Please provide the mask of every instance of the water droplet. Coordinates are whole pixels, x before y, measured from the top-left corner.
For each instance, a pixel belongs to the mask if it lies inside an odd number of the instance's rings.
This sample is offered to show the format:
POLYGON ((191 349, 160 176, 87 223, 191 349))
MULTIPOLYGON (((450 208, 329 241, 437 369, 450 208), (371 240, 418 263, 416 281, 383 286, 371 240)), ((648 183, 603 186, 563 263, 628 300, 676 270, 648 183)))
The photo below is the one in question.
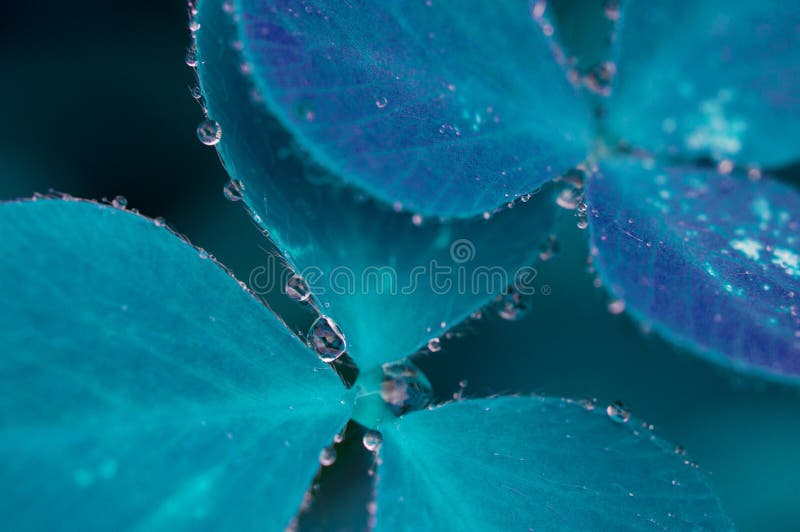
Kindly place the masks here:
POLYGON ((412 224, 416 226, 420 226, 421 225, 423 220, 422 216, 418 214, 414 214, 412 217, 412 224))
POLYGON ((526 299, 516 288, 510 287, 505 294, 497 297, 495 301, 497 305, 498 316, 505 320, 512 321, 517 321, 528 315, 531 309, 529 302, 526 299))
POLYGON ((623 424, 628 422, 631 416, 630 411, 621 401, 617 401, 607 407, 606 412, 609 418, 613 421, 617 423, 623 424))
POLYGON ((583 80, 584 85, 591 91, 604 96, 609 96, 612 84, 617 68, 615 63, 610 61, 604 61, 590 68, 588 72, 584 75, 583 80))
POLYGON ((223 187, 223 192, 226 198, 230 201, 234 202, 242 200, 243 196, 244 187, 244 183, 239 180, 232 179, 223 187))
POLYGON ((550 235, 547 240, 540 247, 539 259, 543 261, 549 260, 558 255, 560 251, 560 245, 557 240, 555 235, 550 235))
POLYGON ((441 349, 441 343, 439 338, 433 338, 428 341, 427 346, 428 350, 431 352, 439 352, 441 349))
POLYGON ((123 209, 127 208, 127 200, 124 196, 118 195, 112 201, 112 206, 116 208, 123 209))
POLYGON ((382 366, 383 378, 381 385, 381 397, 392 409, 395 415, 401 415, 409 411, 419 410, 428 406, 432 400, 433 396, 432 386, 425 375, 410 361, 405 360, 397 362, 387 363, 382 366))
POLYGON ((285 290, 287 295, 293 300, 303 302, 307 301, 311 295, 311 291, 307 283, 300 275, 295 274, 287 279, 285 290))
POLYGON ((204 144, 208 146, 214 146, 219 142, 222 136, 222 130, 220 124, 214 120, 206 119, 199 124, 196 131, 198 139, 204 144))
POLYGON ((335 462, 336 458, 336 450, 332 447, 326 447, 320 452, 319 459, 320 464, 325 467, 330 466, 335 462))
POLYGON ((185 62, 187 66, 194 68, 198 65, 198 61, 196 51, 195 49, 190 49, 187 53, 185 58, 185 62))
POLYGON ((201 27, 200 23, 195 20, 191 20, 189 24, 189 30, 192 32, 197 32, 201 27))
POLYGON ((335 435, 333 439, 333 442, 337 444, 343 442, 345 438, 344 428, 343 430, 335 435))
POLYGON ((327 316, 321 315, 312 325, 308 334, 308 340, 311 346, 318 354, 323 361, 327 363, 334 361, 344 353, 346 348, 346 342, 344 336, 334 321, 327 316))
POLYGON ((674 453, 677 455, 682 456, 686 456, 687 455, 687 451, 681 446, 676 446, 674 450, 674 453))
POLYGON ((200 87, 198 86, 194 86, 191 90, 191 94, 194 99, 199 100, 202 98, 202 92, 200 87))
POLYGON ((154 225, 157 227, 164 227, 166 224, 165 219, 162 217, 156 217, 153 221, 154 225))
POLYGON ((575 210, 579 203, 579 199, 574 190, 570 189, 564 189, 559 195, 556 200, 556 203, 561 207, 567 210, 575 210))
POLYGON ((365 448, 370 451, 376 451, 380 446, 382 442, 382 438, 381 434, 377 431, 371 430, 367 430, 362 438, 362 442, 365 448))
POLYGON ((606 0, 604 4, 604 12, 606 17, 610 20, 615 21, 619 20, 621 12, 620 11, 620 0, 606 0))
POLYGON ((388 103, 388 101, 386 97, 380 96, 382 97, 377 98, 375 102, 376 108, 377 106, 380 110, 386 107, 388 103))
POLYGON ((626 303, 622 300, 615 300, 608 304, 608 311, 612 314, 616 314, 614 315, 620 314, 625 311, 626 303))

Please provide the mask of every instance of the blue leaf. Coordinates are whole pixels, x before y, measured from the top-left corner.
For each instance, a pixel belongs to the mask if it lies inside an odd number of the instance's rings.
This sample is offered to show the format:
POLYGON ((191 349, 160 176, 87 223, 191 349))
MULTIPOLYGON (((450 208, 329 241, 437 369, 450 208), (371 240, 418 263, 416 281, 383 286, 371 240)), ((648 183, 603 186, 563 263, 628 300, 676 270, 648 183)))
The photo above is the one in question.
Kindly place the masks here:
MULTIPOLYGON (((388 203, 399 202, 406 208, 422 214, 455 217, 476 215, 505 203, 508 198, 528 193, 583 160, 588 147, 589 114, 552 55, 550 44, 536 24, 528 2, 515 0, 444 2, 346 2, 319 0, 242 0, 236 5, 247 68, 252 68, 259 92, 270 109, 321 165, 388 203)), ((205 0, 200 6, 206 17, 223 15, 217 2, 205 0)))
POLYGON ((638 147, 687 156, 710 156, 717 159, 730 158, 741 164, 758 164, 768 167, 782 166, 800 157, 800 59, 800 10, 795 2, 776 0, 733 2, 725 0, 704 0, 700 2, 660 1, 625 1, 618 80, 609 109, 609 120, 614 132, 638 147))
MULTIPOLYGON (((547 240, 554 227, 558 208, 555 202, 556 185, 547 185, 538 193, 516 199, 514 206, 486 212, 488 220, 481 216, 455 220, 418 216, 364 197, 363 193, 341 184, 338 178, 308 163, 289 147, 289 136, 260 103, 251 99, 252 81, 240 72, 241 54, 227 44, 236 37, 236 27, 229 17, 220 17, 220 5, 204 0, 198 20, 202 28, 196 34, 200 60, 199 73, 209 114, 222 125, 222 138, 216 146, 253 216, 280 248, 293 268, 306 279, 321 310, 332 317, 346 336, 348 352, 363 369, 408 355, 466 317, 513 283, 517 274, 536 273, 524 268, 537 260, 540 245, 547 240)), ((284 282, 269 265, 251 277, 251 287, 261 291, 282 289, 284 282)), ((540 285, 534 278, 532 289, 540 285)))
POLYGON ((613 422, 604 412, 586 410, 578 405, 559 399, 509 397, 452 403, 429 411, 414 413, 382 428, 383 438, 377 496, 377 530, 603 530, 622 529, 721 530, 733 528, 700 472, 679 452, 628 417, 626 423, 613 422))
POLYGON ((10 530, 230 529, 279 528, 288 525, 316 471, 318 454, 350 417, 344 389, 335 374, 287 331, 278 320, 211 259, 152 220, 121 210, 82 201, 41 200, 0 205, 0 275, 4 304, 0 313, 0 478, 3 527, 10 530))
POLYGON ((603 163, 602 172, 590 180, 587 195, 590 211, 591 238, 597 266, 606 285, 640 321, 647 323, 676 343, 684 345, 716 361, 775 376, 800 377, 800 240, 800 197, 796 191, 767 177, 754 181, 741 174, 722 175, 711 170, 688 167, 661 168, 633 159, 614 159, 603 163))

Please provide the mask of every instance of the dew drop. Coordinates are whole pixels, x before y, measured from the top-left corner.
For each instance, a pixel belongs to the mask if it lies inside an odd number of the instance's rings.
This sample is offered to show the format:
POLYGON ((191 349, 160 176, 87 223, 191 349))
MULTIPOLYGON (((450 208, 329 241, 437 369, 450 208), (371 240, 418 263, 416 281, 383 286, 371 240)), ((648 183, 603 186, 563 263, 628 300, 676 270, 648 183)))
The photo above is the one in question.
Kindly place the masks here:
POLYGON ((418 214, 414 214, 412 217, 412 224, 416 226, 420 226, 421 225, 423 220, 422 216, 418 214))
POLYGON ((623 424, 628 422, 631 416, 630 411, 621 401, 617 401, 607 407, 606 412, 609 418, 613 421, 617 423, 623 424))
POLYGON ((380 96, 382 97, 377 98, 375 102, 376 107, 380 109, 382 109, 386 107, 388 103, 388 101, 386 97, 380 96))
POLYGON ((201 27, 200 23, 195 20, 191 20, 189 24, 189 30, 194 33, 198 31, 201 27))
POLYGON ((376 451, 380 446, 382 442, 382 438, 381 434, 377 431, 371 430, 367 430, 362 438, 362 442, 365 448, 370 451, 376 451))
POLYGON ((433 338, 428 341, 427 346, 427 347, 430 352, 439 352, 441 349, 441 343, 439 338, 433 338))
POLYGON ((194 68, 198 65, 198 61, 196 51, 197 50, 191 49, 186 53, 185 62, 187 66, 194 68))
POLYGON ((608 304, 608 311, 612 314, 618 315, 625 311, 626 303, 622 300, 615 300, 608 304))
POLYGON ((127 206, 128 201, 127 200, 124 196, 118 195, 112 200, 112 206, 119 209, 125 209, 127 206))
POLYGON ((497 305, 497 312, 499 317, 505 320, 512 321, 517 321, 528 315, 531 309, 530 305, 523 294, 522 294, 514 287, 510 287, 505 294, 497 297, 495 301, 497 305))
POLYGON ((153 221, 154 225, 157 227, 163 227, 167 224, 166 223, 165 219, 162 217, 156 217, 153 221))
POLYGON ((550 235, 547 241, 540 246, 539 259, 543 261, 547 261, 558 255, 560 251, 560 245, 557 240, 555 235, 550 235))
POLYGON ((574 190, 568 189, 564 189, 559 195, 556 199, 557 204, 564 209, 569 210, 574 210, 578 207, 579 199, 574 190))
POLYGON ((334 321, 327 316, 321 315, 312 325, 308 333, 308 337, 310 345, 318 354, 323 361, 327 363, 334 361, 344 353, 346 348, 346 342, 344 336, 334 321))
POLYGON ((307 301, 311 295, 311 291, 305 280, 299 274, 294 274, 287 279, 285 290, 286 294, 293 300, 303 302, 307 301))
POLYGON ((336 450, 332 447, 326 447, 320 452, 319 459, 320 464, 325 467, 330 466, 335 462, 336 458, 336 450))
POLYGON ((232 179, 224 186, 223 190, 224 196, 230 201, 234 202, 241 201, 243 197, 244 184, 239 180, 232 179))
POLYGON ((334 436, 333 441, 336 444, 342 443, 344 441, 345 437, 344 429, 338 433, 334 436))
POLYGON ((621 12, 620 9, 620 0, 606 0, 604 4, 604 12, 606 17, 610 20, 615 21, 619 20, 621 12))
POLYGON ((198 86, 194 86, 191 90, 191 94, 194 99, 199 101, 202 97, 202 92, 200 87, 198 86))
POLYGON ((382 398, 398 416, 410 411, 419 410, 428 406, 434 397, 432 387, 426 376, 411 362, 407 360, 387 363, 382 366, 383 376, 380 393, 382 398))
POLYGON ((216 145, 220 140, 222 136, 222 130, 220 124, 214 120, 206 119, 199 124, 196 131, 198 139, 205 145, 210 146, 216 145))

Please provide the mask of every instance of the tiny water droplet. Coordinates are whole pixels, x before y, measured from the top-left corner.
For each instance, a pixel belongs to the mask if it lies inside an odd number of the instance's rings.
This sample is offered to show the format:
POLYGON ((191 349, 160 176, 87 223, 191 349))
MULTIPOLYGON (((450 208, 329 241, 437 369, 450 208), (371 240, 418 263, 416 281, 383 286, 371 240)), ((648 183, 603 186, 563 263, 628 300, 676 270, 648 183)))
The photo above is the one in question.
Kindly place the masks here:
POLYGON ((197 32, 201 27, 200 23, 193 19, 189 23, 189 30, 192 32, 197 32))
POLYGON ((164 227, 166 224, 165 219, 162 217, 156 217, 153 221, 154 225, 156 225, 158 227, 164 227))
POLYGON ((124 196, 118 195, 112 200, 112 206, 116 208, 122 209, 126 209, 128 201, 127 200, 124 196))
POLYGON ((617 423, 623 424, 628 422, 631 416, 630 411, 621 401, 617 401, 607 407, 606 412, 609 418, 613 421, 617 423))
POLYGON ((377 106, 380 110, 386 107, 388 103, 388 101, 386 97, 380 96, 382 97, 377 98, 375 102, 376 108, 377 106))
POLYGON ((231 179, 224 187, 223 190, 224 196, 230 201, 234 202, 242 200, 243 197, 244 185, 240 180, 231 179))
POLYGON ((376 431, 372 430, 367 430, 362 438, 362 442, 365 448, 370 451, 376 451, 380 446, 382 442, 382 437, 380 433, 376 431))
POLYGON ((293 300, 303 302, 307 301, 311 295, 311 291, 305 280, 300 275, 294 274, 287 279, 285 290, 287 295, 293 300))
POLYGON ((345 352, 346 346, 346 342, 343 334, 333 320, 327 316, 321 315, 312 325, 308 334, 308 340, 311 346, 318 354, 323 361, 327 363, 331 362, 337 359, 345 352))
POLYGON ((557 240, 555 235, 550 235, 547 240, 540 246, 539 259, 543 261, 547 261, 558 255, 560 251, 560 245, 557 240))
POLYGON ((333 439, 333 442, 337 444, 343 442, 345 438, 344 429, 343 430, 335 435, 333 439))
POLYGON ((604 12, 606 17, 610 20, 615 21, 619 20, 621 12, 620 11, 620 0, 606 0, 604 4, 604 12))
POLYGON ((531 309, 529 302, 526 299, 515 287, 510 287, 505 294, 497 297, 495 301, 497 305, 498 316, 505 320, 512 321, 517 321, 528 315, 531 309))
POLYGON ((608 311, 612 314, 618 315, 625 311, 626 303, 622 300, 615 300, 608 304, 608 311))
POLYGON ((202 250, 199 250, 198 254, 201 259, 205 259, 209 258, 209 257, 208 253, 204 250, 200 249, 202 250))
POLYGON ((330 466, 335 462, 336 458, 336 450, 332 447, 326 447, 320 452, 319 459, 320 464, 325 467, 330 466))
POLYGON ((412 217, 412 224, 416 226, 420 226, 421 225, 423 220, 422 216, 418 214, 414 214, 412 217))
POLYGON ((210 146, 216 145, 220 140, 222 136, 222 130, 220 124, 214 120, 206 119, 199 124, 196 131, 198 139, 205 145, 210 146))
POLYGON ((428 350, 431 352, 439 352, 441 349, 441 343, 439 338, 433 338, 428 341, 427 346, 428 350))
POLYGON ((197 50, 191 49, 187 52, 185 59, 186 66, 193 67, 191 68, 198 66, 198 61, 196 51, 197 50))
POLYGON ((202 98, 202 92, 200 87, 198 86, 194 86, 191 90, 191 94, 194 99, 199 100, 202 98))

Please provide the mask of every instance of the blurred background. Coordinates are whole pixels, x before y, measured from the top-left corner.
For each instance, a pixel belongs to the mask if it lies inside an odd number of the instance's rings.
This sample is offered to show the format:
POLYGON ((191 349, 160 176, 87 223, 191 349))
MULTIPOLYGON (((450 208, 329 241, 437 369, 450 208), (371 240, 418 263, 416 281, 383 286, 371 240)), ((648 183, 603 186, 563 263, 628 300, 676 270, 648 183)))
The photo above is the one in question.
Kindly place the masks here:
MULTIPOLYGON (((51 189, 86 198, 127 197, 129 206, 151 217, 162 216, 177 230, 216 256, 243 280, 264 261, 272 248, 238 204, 225 200, 221 189, 228 179, 214 151, 198 142, 194 131, 203 114, 190 93, 195 74, 183 63, 189 39, 186 4, 179 0, 142 0, 131 2, 45 0, 8 3, 0 20, 0 50, 2 121, 0 128, 0 200, 24 197, 51 189)), ((608 313, 608 300, 587 270, 585 234, 565 215, 558 237, 562 254, 539 267, 539 279, 551 288, 550 294, 534 296, 530 314, 522 321, 508 322, 491 315, 460 329, 435 356, 418 356, 417 363, 429 376, 441 401, 464 387, 464 397, 506 392, 534 392, 578 398, 596 398, 600 406, 622 399, 637 417, 655 425, 656 434, 686 448, 692 458, 707 472, 728 513, 742 530, 800 530, 800 393, 797 388, 740 375, 714 366, 641 331, 627 316, 608 313)), ((354 437, 340 446, 338 462, 320 477, 317 503, 300 524, 309 529, 363 530, 369 493, 369 460, 354 437)), ((269 300, 276 310, 290 318, 296 310, 277 294, 269 300)))

